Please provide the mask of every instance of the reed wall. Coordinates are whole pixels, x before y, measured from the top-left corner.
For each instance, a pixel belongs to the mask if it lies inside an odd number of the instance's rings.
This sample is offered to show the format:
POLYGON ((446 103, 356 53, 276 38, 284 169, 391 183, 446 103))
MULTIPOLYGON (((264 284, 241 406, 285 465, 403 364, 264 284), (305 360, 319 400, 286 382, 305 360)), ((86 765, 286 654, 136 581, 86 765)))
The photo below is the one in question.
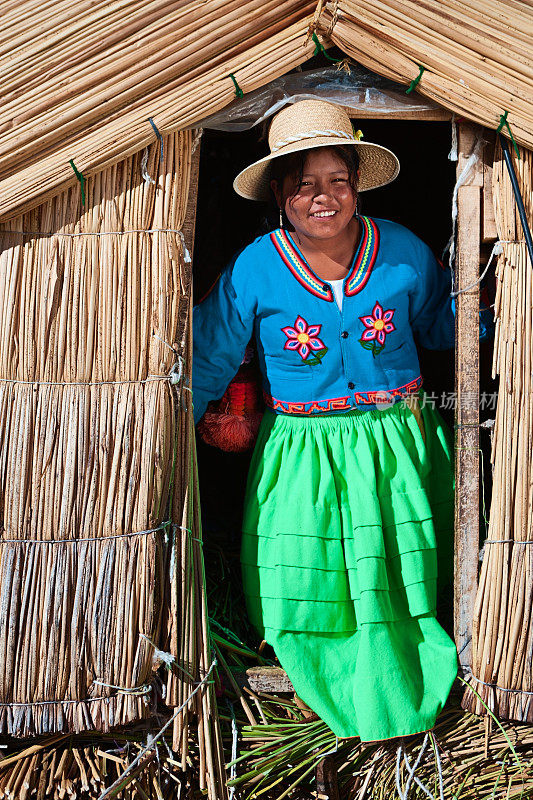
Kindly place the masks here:
POLYGON ((183 354, 190 303, 190 271, 180 233, 187 203, 193 133, 187 132, 166 137, 161 161, 159 144, 148 148, 146 169, 154 182, 142 178, 142 152, 104 170, 86 183, 83 205, 79 183, 32 211, 0 225, 0 634, 0 733, 16 736, 94 729, 103 731, 149 715, 153 699, 152 645, 165 645, 173 624, 169 614, 168 565, 179 530, 172 523, 182 524, 183 509, 172 509, 171 499, 180 500, 175 478, 183 414, 180 410, 183 381, 173 386, 168 378, 183 354))
MULTIPOLYGON (((532 470, 533 414, 533 274, 512 189, 501 151, 497 147, 493 170, 493 187, 496 222, 502 251, 497 263, 496 326, 492 377, 499 377, 499 390, 492 449, 493 486, 488 535, 483 549, 484 553, 474 614, 472 675, 469 680, 473 689, 499 718, 533 723, 533 474, 532 470)), ((530 226, 533 219, 533 152, 520 148, 520 160, 512 155, 530 226)), ((481 715, 487 711, 472 690, 467 690, 463 705, 481 715)))

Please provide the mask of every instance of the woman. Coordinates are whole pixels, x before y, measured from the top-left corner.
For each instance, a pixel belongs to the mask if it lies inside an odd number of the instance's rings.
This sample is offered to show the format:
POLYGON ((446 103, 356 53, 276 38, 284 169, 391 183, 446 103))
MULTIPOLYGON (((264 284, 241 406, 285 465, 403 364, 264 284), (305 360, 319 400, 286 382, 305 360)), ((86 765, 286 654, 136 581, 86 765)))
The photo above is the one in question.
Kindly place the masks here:
POLYGON ((441 579, 448 579, 453 532, 453 481, 450 442, 439 413, 416 403, 422 382, 413 333, 426 348, 441 349, 453 346, 454 319, 450 303, 448 276, 423 242, 399 224, 356 215, 358 192, 386 184, 398 175, 397 157, 383 147, 357 140, 345 111, 324 101, 302 101, 276 114, 269 135, 271 154, 238 174, 233 187, 249 199, 267 199, 271 188, 280 209, 280 229, 255 240, 238 255, 194 315, 193 397, 196 419, 202 416, 209 400, 220 398, 237 369, 250 337, 255 334, 267 406, 250 468, 245 501, 241 558, 245 592, 250 620, 273 647, 299 695, 340 737, 359 736, 364 741, 380 740, 429 730, 444 703, 456 674, 456 647, 435 619, 437 564, 441 579))

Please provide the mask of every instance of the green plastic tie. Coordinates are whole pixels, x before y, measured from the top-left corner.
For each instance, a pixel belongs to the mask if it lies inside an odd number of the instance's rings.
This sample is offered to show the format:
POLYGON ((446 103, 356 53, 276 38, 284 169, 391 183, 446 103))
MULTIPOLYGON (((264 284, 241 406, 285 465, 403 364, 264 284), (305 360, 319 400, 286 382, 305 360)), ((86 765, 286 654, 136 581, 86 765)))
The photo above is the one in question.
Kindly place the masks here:
POLYGON ((508 113, 509 113, 507 109, 504 114, 500 115, 500 121, 499 125, 497 129, 497 133, 500 133, 505 126, 508 132, 516 154, 518 159, 520 160, 520 152, 514 137, 509 123, 507 119, 508 113))
POLYGON ((76 176, 80 183, 81 189, 81 197, 82 205, 85 206, 85 178, 81 172, 77 168, 72 158, 69 162, 71 165, 76 176))
POLYGON ((235 95, 237 98, 241 98, 245 95, 243 91, 240 87, 236 79, 234 74, 230 73, 229 76, 233 82, 235 87, 235 95))
POLYGON ((408 94, 412 92, 417 86, 421 79, 422 75, 426 68, 422 65, 418 65, 419 67, 419 73, 417 77, 411 81, 411 82, 407 90, 406 89, 406 94, 408 94))
POLYGON ((160 143, 160 162, 162 162, 164 157, 164 150, 163 137, 152 117, 148 118, 148 119, 160 143))
POLYGON ((326 59, 333 63, 340 63, 343 59, 336 59, 328 55, 328 54, 322 43, 320 42, 316 33, 312 33, 312 40, 315 44, 315 50, 312 56, 315 56, 322 52, 326 59))

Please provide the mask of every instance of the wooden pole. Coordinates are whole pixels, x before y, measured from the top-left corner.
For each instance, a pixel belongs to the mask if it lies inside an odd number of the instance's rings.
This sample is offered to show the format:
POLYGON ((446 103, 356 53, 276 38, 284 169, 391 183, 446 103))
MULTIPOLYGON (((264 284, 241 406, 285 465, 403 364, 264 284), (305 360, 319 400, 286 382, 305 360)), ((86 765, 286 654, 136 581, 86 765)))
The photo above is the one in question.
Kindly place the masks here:
POLYGON ((194 132, 193 139, 193 150, 191 160, 191 168, 189 184, 189 190, 186 211, 182 229, 184 236, 186 246, 192 258, 195 234, 198 188, 198 184, 200 160, 201 138, 204 130, 198 129, 194 132))
MULTIPOLYGON (((456 391, 457 397, 456 424, 455 560, 454 605, 454 633, 461 667, 471 667, 473 616, 477 587, 479 548, 479 283, 456 297, 456 391)), ((467 180, 458 190, 456 277, 456 291, 475 283, 479 276, 481 221, 481 194, 483 182, 483 166, 481 158, 473 167, 467 180)), ((467 160, 473 151, 481 128, 472 124, 460 123, 458 134, 459 157, 456 176, 461 175, 467 160)))

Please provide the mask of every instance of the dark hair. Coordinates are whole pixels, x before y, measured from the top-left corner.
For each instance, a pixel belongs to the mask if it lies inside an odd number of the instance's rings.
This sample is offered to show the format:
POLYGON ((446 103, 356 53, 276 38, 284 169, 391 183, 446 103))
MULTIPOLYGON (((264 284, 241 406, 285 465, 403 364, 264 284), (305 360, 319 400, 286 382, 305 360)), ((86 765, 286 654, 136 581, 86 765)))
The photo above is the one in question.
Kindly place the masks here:
MULTIPOLYGON (((294 176, 297 180, 297 185, 295 193, 300 189, 303 178, 303 172, 307 156, 314 150, 312 149, 291 153, 271 160, 270 175, 271 179, 276 181, 278 186, 282 187, 286 176, 294 176)), ((349 174, 349 181, 354 191, 357 191, 357 172, 359 168, 359 157, 356 147, 349 145, 332 145, 331 148, 342 161, 345 165, 349 174)))

